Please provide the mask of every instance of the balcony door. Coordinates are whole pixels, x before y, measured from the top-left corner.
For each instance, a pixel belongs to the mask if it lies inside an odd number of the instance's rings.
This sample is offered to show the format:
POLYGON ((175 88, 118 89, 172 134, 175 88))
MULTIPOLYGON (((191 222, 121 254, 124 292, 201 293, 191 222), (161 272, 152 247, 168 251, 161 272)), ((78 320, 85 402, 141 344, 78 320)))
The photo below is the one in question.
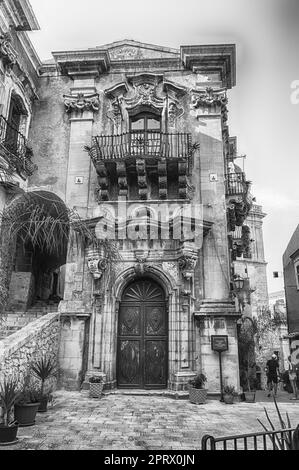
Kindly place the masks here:
POLYGON ((131 155, 136 156, 155 156, 159 155, 161 144, 161 117, 152 113, 142 113, 135 116, 131 117, 130 122, 130 137, 131 155))
POLYGON ((12 96, 11 99, 8 117, 7 118, 6 128, 5 143, 7 148, 13 153, 19 150, 19 146, 25 142, 21 142, 22 138, 24 140, 23 136, 20 133, 20 128, 22 117, 24 116, 24 112, 20 103, 18 99, 14 96, 12 96))

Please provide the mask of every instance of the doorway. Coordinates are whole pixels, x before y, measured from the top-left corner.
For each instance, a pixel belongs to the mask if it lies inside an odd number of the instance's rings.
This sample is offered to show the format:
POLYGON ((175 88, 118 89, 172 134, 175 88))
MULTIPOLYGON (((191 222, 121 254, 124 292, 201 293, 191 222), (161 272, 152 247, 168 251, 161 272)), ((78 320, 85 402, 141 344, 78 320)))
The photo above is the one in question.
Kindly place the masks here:
POLYGON ((161 389, 167 387, 168 351, 168 322, 165 296, 161 287, 149 278, 135 281, 128 286, 123 294, 119 312, 118 331, 117 364, 117 384, 119 388, 161 389))

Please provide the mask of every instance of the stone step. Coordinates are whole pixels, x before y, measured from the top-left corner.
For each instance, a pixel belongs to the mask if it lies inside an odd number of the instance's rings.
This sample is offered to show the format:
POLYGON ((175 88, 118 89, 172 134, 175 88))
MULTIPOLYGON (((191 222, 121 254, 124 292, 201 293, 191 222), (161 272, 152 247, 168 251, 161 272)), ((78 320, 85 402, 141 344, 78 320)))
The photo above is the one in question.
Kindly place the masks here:
MULTIPOLYGON (((112 395, 141 396, 159 396, 170 397, 176 399, 185 399, 189 398, 189 391, 183 391, 161 390, 155 390, 133 389, 116 389, 118 390, 108 391, 103 391, 104 396, 105 395, 109 395, 114 394, 112 395)), ((89 392, 85 390, 84 392, 82 391, 81 393, 87 393, 89 392)))

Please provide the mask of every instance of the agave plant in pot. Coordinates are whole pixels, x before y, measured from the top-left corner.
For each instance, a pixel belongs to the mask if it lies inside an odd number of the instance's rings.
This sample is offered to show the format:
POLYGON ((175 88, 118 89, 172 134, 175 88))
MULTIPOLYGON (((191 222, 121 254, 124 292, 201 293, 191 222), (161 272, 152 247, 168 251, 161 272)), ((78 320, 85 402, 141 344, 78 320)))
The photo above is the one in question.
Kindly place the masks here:
POLYGON ((93 398, 101 398, 101 396, 104 384, 102 376, 93 376, 89 378, 90 392, 90 396, 93 398))
POLYGON ((0 405, 2 412, 1 416, 0 433, 0 446, 13 444, 17 442, 18 423, 12 418, 13 414, 13 407, 19 395, 17 388, 18 383, 17 380, 11 379, 5 379, 0 385, 0 405))
POLYGON ((49 357, 42 357, 32 364, 31 369, 35 377, 40 380, 41 384, 39 392, 39 400, 40 404, 37 412, 46 412, 49 400, 51 395, 51 391, 46 392, 45 388, 45 384, 46 380, 53 376, 55 376, 56 366, 55 362, 49 357))
POLYGON ((39 401, 39 395, 37 391, 35 386, 31 383, 30 379, 30 375, 29 373, 25 376, 23 386, 14 405, 14 412, 15 418, 18 423, 20 427, 31 426, 35 425, 35 420, 37 411, 40 404, 39 401))
POLYGON ((207 393, 207 389, 205 389, 205 384, 207 381, 207 377, 202 373, 198 373, 193 379, 189 380, 189 399, 191 403, 198 404, 202 404, 206 403, 207 393))

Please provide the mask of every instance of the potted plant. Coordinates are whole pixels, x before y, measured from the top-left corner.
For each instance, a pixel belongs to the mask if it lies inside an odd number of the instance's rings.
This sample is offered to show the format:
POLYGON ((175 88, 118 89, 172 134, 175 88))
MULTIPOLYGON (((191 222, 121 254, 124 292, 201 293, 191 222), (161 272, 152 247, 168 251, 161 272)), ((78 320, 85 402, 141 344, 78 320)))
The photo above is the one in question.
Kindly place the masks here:
POLYGON ((13 444, 17 442, 18 423, 12 419, 13 407, 18 397, 19 393, 17 390, 17 381, 11 379, 5 380, 0 385, 0 405, 2 412, 0 428, 0 446, 13 444))
POLYGON ((207 377, 202 373, 198 373, 193 379, 189 380, 189 399, 191 403, 198 404, 202 404, 206 403, 207 393, 207 389, 204 388, 205 384, 207 381, 207 377))
POLYGON ((230 385, 226 385, 223 389, 223 397, 224 403, 229 404, 233 404, 234 402, 234 397, 237 396, 237 393, 234 386, 230 385))
MULTIPOLYGON (((246 403, 247 402, 253 403, 255 402, 256 390, 256 383, 257 381, 255 377, 248 375, 247 378, 247 390, 244 390, 244 395, 246 403)), ((250 374, 250 372, 247 373, 250 374)))
POLYGON ((14 406, 14 410, 15 418, 18 423, 20 427, 31 426, 35 424, 35 420, 36 414, 40 404, 39 399, 39 393, 36 389, 30 382, 30 376, 28 373, 24 380, 23 386, 16 401, 14 406))
POLYGON ((93 376, 89 378, 90 390, 90 396, 93 398, 101 398, 101 396, 104 384, 103 381, 103 377, 101 376, 93 376))
POLYGON ((31 368, 34 375, 37 378, 41 381, 41 386, 39 392, 39 400, 40 404, 37 412, 46 412, 47 410, 48 402, 51 395, 51 391, 45 391, 45 383, 48 378, 55 375, 55 363, 50 359, 52 358, 43 357, 33 363, 31 368))

